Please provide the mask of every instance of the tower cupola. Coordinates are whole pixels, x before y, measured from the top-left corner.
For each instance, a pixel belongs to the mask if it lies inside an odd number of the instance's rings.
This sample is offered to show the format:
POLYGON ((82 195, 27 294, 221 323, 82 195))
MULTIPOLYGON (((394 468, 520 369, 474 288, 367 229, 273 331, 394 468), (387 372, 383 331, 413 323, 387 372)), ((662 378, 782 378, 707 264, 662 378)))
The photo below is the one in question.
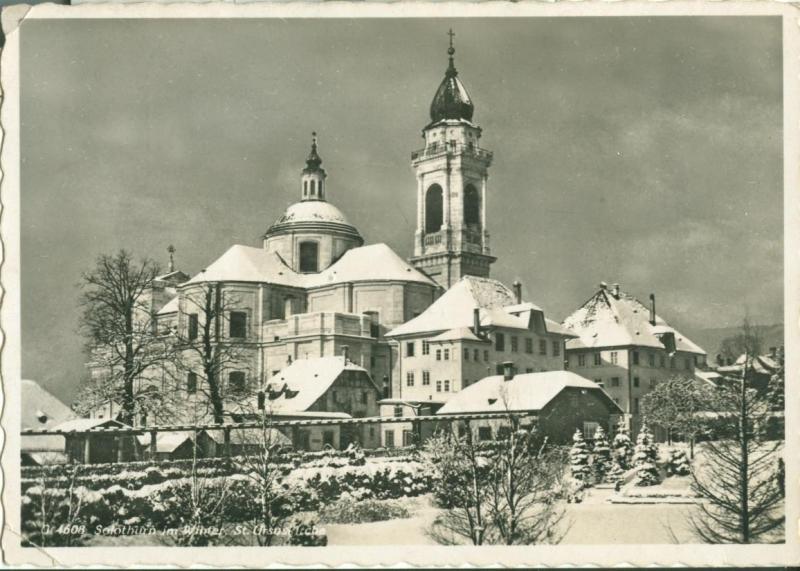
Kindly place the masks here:
POLYGON ((453 45, 453 38, 456 34, 449 30, 450 44, 448 50, 449 64, 444 77, 435 94, 430 107, 430 116, 433 123, 446 119, 471 121, 474 113, 474 105, 465 87, 458 77, 458 73, 455 67, 454 60, 455 49, 453 45))
POLYGON ((326 172, 321 166, 322 160, 318 153, 317 144, 317 134, 313 131, 311 149, 306 160, 306 165, 302 172, 301 183, 301 201, 316 200, 325 200, 325 194, 326 190, 325 186, 326 172))

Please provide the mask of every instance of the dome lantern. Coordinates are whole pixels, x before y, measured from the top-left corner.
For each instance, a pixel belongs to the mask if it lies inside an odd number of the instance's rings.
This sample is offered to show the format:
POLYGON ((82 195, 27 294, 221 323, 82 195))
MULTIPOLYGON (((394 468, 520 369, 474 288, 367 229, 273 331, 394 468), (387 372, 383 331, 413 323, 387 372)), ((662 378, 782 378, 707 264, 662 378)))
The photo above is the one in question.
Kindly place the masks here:
POLYGON ((301 181, 301 201, 316 200, 325 200, 326 186, 324 182, 327 176, 325 170, 321 167, 322 161, 317 148, 317 133, 312 131, 312 143, 310 152, 306 160, 306 165, 302 172, 301 181))

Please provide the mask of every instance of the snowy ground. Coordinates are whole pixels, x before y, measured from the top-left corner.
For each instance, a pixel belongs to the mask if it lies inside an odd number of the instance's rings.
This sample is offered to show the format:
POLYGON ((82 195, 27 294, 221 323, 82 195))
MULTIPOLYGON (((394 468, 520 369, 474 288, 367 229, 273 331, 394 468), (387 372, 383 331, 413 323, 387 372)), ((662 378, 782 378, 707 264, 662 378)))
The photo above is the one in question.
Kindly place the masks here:
MULTIPOLYGON (((686 522, 687 514, 696 506, 655 504, 633 505, 610 504, 606 500, 614 491, 591 489, 582 503, 567 505, 567 516, 569 528, 561 543, 566 544, 634 544, 688 542, 693 542, 692 532, 686 522), (676 537, 671 536, 670 528, 676 537)), ((425 534, 425 530, 435 518, 437 509, 429 507, 421 507, 408 519, 362 524, 338 525, 325 525, 330 545, 415 545, 436 543, 425 534)))

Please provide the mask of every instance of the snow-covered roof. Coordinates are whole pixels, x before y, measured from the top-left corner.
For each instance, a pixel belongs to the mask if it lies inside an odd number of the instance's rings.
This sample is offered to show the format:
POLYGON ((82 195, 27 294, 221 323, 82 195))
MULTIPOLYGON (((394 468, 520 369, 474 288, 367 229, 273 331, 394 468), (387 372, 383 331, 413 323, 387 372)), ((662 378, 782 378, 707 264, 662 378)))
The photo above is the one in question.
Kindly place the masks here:
POLYGON ((91 418, 79 418, 81 419, 68 420, 53 427, 52 430, 63 432, 75 432, 89 430, 101 427, 107 424, 111 425, 115 428, 122 428, 127 426, 120 422, 113 419, 91 418))
POLYGON ((498 412, 540 411, 561 392, 565 389, 571 387, 595 391, 603 396, 612 407, 619 408, 599 385, 570 371, 549 371, 545 372, 518 374, 506 382, 502 374, 484 378, 470 385, 454 395, 436 414, 452 414, 498 412))
POLYGON ((397 281, 416 282, 435 285, 433 281, 402 259, 388 245, 380 243, 351 249, 333 264, 318 274, 300 273, 295 272, 274 252, 270 252, 264 249, 240 245, 234 245, 204 271, 199 273, 186 283, 190 285, 204 282, 231 281, 267 283, 305 288, 310 288, 347 282, 370 281, 397 281))
MULTIPOLYGON (((750 360, 750 366, 753 372, 764 375, 769 375, 774 373, 779 367, 778 361, 769 355, 760 355, 750 360)), ((744 367, 746 356, 743 354, 731 365, 717 367, 716 371, 723 373, 741 373, 744 367)))
POLYGON ((432 285, 436 285, 433 281, 396 254, 389 246, 383 243, 379 243, 350 249, 336 262, 318 274, 309 274, 309 287, 322 286, 336 283, 366 281, 395 281, 418 282, 432 285))
POLYGON ((430 339, 431 342, 455 341, 458 340, 483 341, 487 341, 486 339, 482 339, 476 336, 470 328, 466 327, 460 327, 446 331, 430 339))
MULTIPOLYGON (((267 413, 275 415, 301 413, 307 411, 333 384, 338 377, 345 371, 354 371, 363 372, 368 379, 372 382, 366 370, 349 361, 345 363, 343 357, 339 356, 305 359, 298 359, 271 377, 266 383, 267 395, 279 393, 278 397, 273 399, 267 398, 265 403, 267 413)), ((324 413, 328 415, 336 413, 324 413)))
POLYGON ((337 207, 330 203, 322 200, 309 200, 295 203, 289 206, 286 210, 275 222, 272 226, 296 222, 332 222, 350 225, 345 216, 337 207))
POLYGON ((654 325, 650 323, 650 309, 633 296, 620 291, 618 296, 606 288, 601 287, 588 301, 564 320, 563 325, 580 337, 566 342, 567 349, 612 347, 630 345, 663 349, 665 346, 660 337, 667 333, 674 333, 676 350, 705 355, 705 351, 685 336, 670 326, 661 318, 656 315, 654 325))
POLYGON ((159 315, 163 315, 177 312, 179 309, 179 297, 175 296, 160 309, 157 313, 159 315))
MULTIPOLYGON (((63 402, 36 382, 32 380, 22 379, 21 384, 21 429, 50 429, 75 416, 74 412, 63 402)), ((41 436, 23 436, 21 440, 21 448, 22 452, 37 451, 63 451, 65 446, 64 438, 56 435, 45 435, 41 436)))
POLYGON ((703 383, 711 385, 715 387, 719 380, 723 378, 720 374, 714 371, 706 371, 695 369, 694 374, 696 379, 703 383))
MULTIPOLYGON (((191 441, 195 438, 193 431, 177 431, 175 432, 158 432, 156 438, 156 450, 160 453, 169 453, 173 452, 187 440, 191 441)), ((137 436, 137 439, 142 446, 150 446, 151 438, 151 434, 149 433, 137 436)))
MULTIPOLYGON (((406 335, 469 328, 473 325, 473 315, 475 307, 480 309, 480 325, 485 326, 492 326, 522 329, 529 329, 531 311, 542 311, 532 304, 517 304, 514 293, 498 280, 473 276, 465 276, 450 288, 420 315, 388 332, 387 337, 394 337, 406 335)), ((548 332, 571 335, 555 322, 545 319, 548 332)))

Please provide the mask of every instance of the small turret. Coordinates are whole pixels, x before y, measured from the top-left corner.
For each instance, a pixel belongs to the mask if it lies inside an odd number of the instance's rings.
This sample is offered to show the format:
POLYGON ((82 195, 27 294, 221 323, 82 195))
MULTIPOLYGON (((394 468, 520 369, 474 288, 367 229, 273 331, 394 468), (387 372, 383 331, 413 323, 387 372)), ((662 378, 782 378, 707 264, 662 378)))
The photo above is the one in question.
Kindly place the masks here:
POLYGON ((306 166, 303 170, 301 180, 301 201, 316 200, 325 200, 325 194, 326 190, 325 186, 326 172, 321 166, 322 160, 318 153, 317 146, 317 133, 313 131, 311 149, 306 161, 306 166))

